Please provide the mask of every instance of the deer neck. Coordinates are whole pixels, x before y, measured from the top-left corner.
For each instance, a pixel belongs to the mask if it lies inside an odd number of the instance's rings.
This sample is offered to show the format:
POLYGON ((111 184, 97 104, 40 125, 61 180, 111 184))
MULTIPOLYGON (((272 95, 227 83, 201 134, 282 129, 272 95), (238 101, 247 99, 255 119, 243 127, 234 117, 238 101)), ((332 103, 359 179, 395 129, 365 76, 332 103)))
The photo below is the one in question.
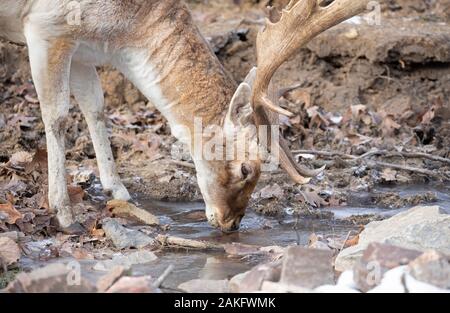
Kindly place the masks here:
POLYGON ((236 83, 225 70, 193 22, 189 13, 185 7, 179 7, 171 18, 156 19, 156 23, 144 23, 146 35, 146 40, 138 42, 135 47, 127 47, 122 50, 118 66, 167 119, 175 137, 192 147, 193 136, 187 136, 194 133, 194 120, 201 121, 203 127, 210 125, 223 126, 228 107, 236 87, 236 83))

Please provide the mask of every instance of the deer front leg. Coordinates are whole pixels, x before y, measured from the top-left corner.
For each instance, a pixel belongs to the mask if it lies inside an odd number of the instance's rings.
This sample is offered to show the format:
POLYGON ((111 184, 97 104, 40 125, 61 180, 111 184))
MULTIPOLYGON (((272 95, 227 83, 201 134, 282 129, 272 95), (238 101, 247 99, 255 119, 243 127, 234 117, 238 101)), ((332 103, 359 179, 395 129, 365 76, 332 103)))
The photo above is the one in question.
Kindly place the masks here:
POLYGON ((42 38, 39 31, 38 33, 30 24, 25 30, 25 34, 29 51, 30 62, 34 84, 39 98, 46 135, 48 159, 48 195, 50 208, 57 212, 57 218, 60 227, 65 228, 69 227, 74 221, 71 209, 69 196, 67 190, 65 164, 65 135, 68 111, 69 111, 69 81, 71 57, 76 45, 67 39, 50 39, 42 38))
POLYGON ((86 119, 96 154, 100 177, 101 182, 104 189, 112 192, 114 199, 123 200, 129 200, 130 196, 127 190, 122 183, 116 169, 104 117, 104 100, 103 91, 95 67, 72 62, 70 81, 71 91, 78 103, 86 119))

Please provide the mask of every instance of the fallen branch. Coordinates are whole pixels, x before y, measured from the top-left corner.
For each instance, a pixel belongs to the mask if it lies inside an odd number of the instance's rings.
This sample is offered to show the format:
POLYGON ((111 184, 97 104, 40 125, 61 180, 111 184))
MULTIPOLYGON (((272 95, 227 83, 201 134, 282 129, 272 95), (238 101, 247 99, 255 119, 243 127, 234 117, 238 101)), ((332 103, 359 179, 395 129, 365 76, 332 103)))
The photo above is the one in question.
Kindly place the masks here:
POLYGON ((223 245, 216 244, 208 242, 195 240, 187 239, 176 237, 161 235, 157 235, 156 239, 163 247, 178 248, 192 249, 201 250, 224 250, 223 245))
POLYGON ((442 179, 443 177, 446 179, 450 179, 450 172, 437 172, 430 170, 405 165, 401 165, 383 162, 375 161, 365 161, 366 165, 370 167, 371 168, 375 168, 384 167, 411 172, 413 173, 420 174, 425 176, 429 176, 434 177, 438 179, 442 179))
POLYGON ((162 284, 173 271, 175 267, 171 264, 161 275, 158 279, 154 282, 153 287, 157 288, 161 287, 162 284))
POLYGON ((297 150, 292 153, 301 154, 308 154, 327 157, 333 157, 337 156, 345 159, 349 159, 356 160, 368 158, 374 156, 379 156, 394 157, 399 156, 407 158, 420 158, 427 159, 448 164, 450 164, 450 159, 426 153, 418 152, 401 152, 397 151, 377 150, 372 150, 360 156, 357 156, 343 153, 334 151, 305 150, 297 150))

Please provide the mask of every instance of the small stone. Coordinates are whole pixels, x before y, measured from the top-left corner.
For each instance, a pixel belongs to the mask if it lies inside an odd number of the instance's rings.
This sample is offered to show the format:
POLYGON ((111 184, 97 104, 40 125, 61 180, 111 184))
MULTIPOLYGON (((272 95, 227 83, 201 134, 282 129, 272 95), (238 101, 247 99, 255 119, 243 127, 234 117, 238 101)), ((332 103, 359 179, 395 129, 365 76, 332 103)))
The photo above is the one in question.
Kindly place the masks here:
POLYGON ((243 293, 256 292, 261 290, 262 284, 266 281, 278 282, 280 280, 281 272, 281 262, 273 262, 275 263, 270 263, 256 266, 256 267, 249 271, 235 276, 230 280, 229 286, 230 292, 235 293, 243 293))
POLYGON ((138 251, 126 255, 118 254, 114 255, 112 259, 98 262, 94 267, 94 270, 101 271, 110 271, 118 266, 122 267, 126 269, 131 269, 132 265, 146 264, 154 261, 158 258, 155 254, 149 251, 138 251))
POLYGON ((135 248, 139 249, 150 245, 155 244, 155 240, 139 231, 135 230, 128 229, 122 226, 117 220, 111 218, 107 218, 102 221, 102 227, 105 232, 106 237, 112 241, 116 248, 120 249, 135 248))
POLYGON ((443 289, 450 289, 450 257, 433 250, 426 252, 416 259, 409 264, 409 271, 412 276, 419 281, 424 282, 443 289))
POLYGON ((125 268, 121 266, 116 266, 110 271, 99 279, 96 284, 97 291, 102 293, 107 291, 105 290, 109 289, 119 278, 123 276, 125 272, 125 268))
POLYGON ((366 292, 380 284, 383 276, 388 271, 397 267, 406 265, 410 262, 418 257, 422 253, 418 251, 407 249, 385 244, 373 243, 366 249, 362 257, 355 266, 353 271, 354 275, 354 279, 357 286, 361 291, 366 292))
POLYGON ((334 272, 332 264, 333 252, 324 250, 303 248, 304 247, 291 247, 287 249, 284 257, 280 283, 305 288, 313 289, 322 285, 330 284, 334 284, 334 272))
POLYGON ((196 279, 180 284, 177 288, 188 293, 229 293, 229 280, 210 280, 196 279))

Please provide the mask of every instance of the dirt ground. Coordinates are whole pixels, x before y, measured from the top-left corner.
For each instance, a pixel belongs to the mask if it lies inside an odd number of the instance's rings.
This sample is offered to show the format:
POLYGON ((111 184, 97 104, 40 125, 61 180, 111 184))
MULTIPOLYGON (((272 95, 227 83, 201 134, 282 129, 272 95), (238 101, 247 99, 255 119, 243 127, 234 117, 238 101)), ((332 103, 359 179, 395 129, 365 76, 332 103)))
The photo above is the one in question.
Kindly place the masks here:
MULTIPOLYGON (((301 88, 283 96, 281 104, 296 114, 294 118, 282 120, 282 131, 301 163, 310 167, 327 166, 327 170, 307 186, 300 187, 293 184, 284 172, 264 173, 251 204, 251 209, 270 215, 282 215, 287 206, 303 214, 321 214, 321 207, 346 205, 355 192, 369 192, 379 184, 389 186, 424 183, 442 184, 450 180, 450 24, 450 0, 389 0, 382 3, 381 25, 368 25, 360 19, 353 19, 317 37, 279 70, 274 81, 281 87, 300 83, 301 88)), ((43 238, 54 233, 46 200, 46 166, 45 135, 37 98, 30 76, 26 48, 0 42, 0 204, 12 208, 22 217, 12 224, 0 219, 0 231, 19 230, 25 234, 43 238)), ((171 135, 166 120, 121 74, 110 68, 101 68, 100 73, 105 92, 113 149, 121 175, 127 187, 136 195, 164 201, 193 201, 201 198, 189 157, 171 135)), ((226 68, 240 82, 255 64, 255 37, 263 22, 264 8, 269 3, 280 6, 286 1, 192 1, 188 2, 201 30, 226 68)), ((71 196, 81 214, 84 226, 94 230, 99 219, 98 212, 108 198, 99 189, 95 156, 86 125, 77 106, 74 102, 70 111, 72 121, 67 132, 67 163, 71 196)), ((381 206, 402 206, 433 201, 433 195, 425 194, 411 198, 375 196, 371 201, 381 206)))

